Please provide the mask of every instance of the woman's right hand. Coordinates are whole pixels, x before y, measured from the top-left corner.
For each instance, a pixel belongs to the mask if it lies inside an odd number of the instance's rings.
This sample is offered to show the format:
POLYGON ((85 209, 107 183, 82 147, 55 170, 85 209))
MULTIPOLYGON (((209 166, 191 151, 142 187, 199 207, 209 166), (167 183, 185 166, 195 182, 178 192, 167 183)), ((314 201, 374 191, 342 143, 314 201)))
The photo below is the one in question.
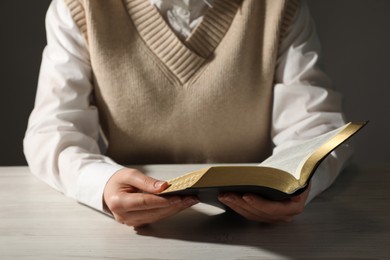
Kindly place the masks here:
POLYGON ((137 227, 153 223, 176 214, 185 209, 194 205, 199 202, 196 197, 188 196, 185 197, 177 196, 164 197, 153 195, 164 190, 168 187, 168 182, 157 180, 146 175, 135 169, 125 168, 120 170, 112 176, 106 184, 103 196, 105 210, 109 211, 118 222, 131 226, 137 227))

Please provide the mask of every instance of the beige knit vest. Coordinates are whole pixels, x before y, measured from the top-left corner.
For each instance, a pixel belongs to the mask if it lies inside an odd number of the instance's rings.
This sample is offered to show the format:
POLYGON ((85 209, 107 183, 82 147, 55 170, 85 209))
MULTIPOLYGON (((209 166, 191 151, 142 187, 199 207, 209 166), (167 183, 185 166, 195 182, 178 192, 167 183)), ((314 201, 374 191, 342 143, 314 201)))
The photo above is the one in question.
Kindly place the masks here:
POLYGON ((126 164, 259 162, 271 153, 270 133, 273 95, 274 72, 279 43, 298 7, 298 0, 214 0, 214 7, 209 9, 203 19, 187 40, 181 41, 168 26, 157 10, 146 0, 65 0, 75 21, 86 38, 94 75, 94 101, 99 110, 102 128, 109 142, 107 154, 119 163, 126 164))

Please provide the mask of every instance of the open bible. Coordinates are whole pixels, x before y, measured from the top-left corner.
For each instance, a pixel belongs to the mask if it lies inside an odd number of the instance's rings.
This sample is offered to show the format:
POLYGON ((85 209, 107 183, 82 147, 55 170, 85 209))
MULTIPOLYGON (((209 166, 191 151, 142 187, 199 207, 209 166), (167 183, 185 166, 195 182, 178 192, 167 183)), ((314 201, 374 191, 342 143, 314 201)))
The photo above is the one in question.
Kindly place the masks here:
POLYGON ((194 195, 198 196, 201 202, 217 206, 221 206, 217 198, 218 194, 222 192, 255 193, 272 200, 280 200, 292 197, 300 194, 306 189, 315 171, 321 162, 335 149, 360 130, 367 122, 361 123, 349 123, 339 128, 309 140, 302 141, 298 145, 291 147, 271 156, 257 166, 214 166, 202 169, 185 174, 169 181, 170 186, 159 195, 194 195))

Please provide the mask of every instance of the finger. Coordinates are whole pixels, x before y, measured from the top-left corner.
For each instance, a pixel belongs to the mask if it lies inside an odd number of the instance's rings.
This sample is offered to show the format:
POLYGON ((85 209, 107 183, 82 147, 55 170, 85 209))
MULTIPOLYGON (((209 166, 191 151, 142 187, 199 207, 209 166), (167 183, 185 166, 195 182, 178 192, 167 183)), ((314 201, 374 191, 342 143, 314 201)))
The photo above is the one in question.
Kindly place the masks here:
POLYGON ((129 170, 125 176, 123 181, 128 184, 139 189, 140 190, 151 193, 158 193, 164 190, 168 187, 168 183, 166 181, 158 180, 146 175, 139 171, 135 169, 129 169, 129 170))
POLYGON ((111 210, 117 212, 125 212, 136 211, 149 210, 169 207, 171 206, 180 205, 183 199, 178 196, 170 197, 166 197, 168 198, 157 196, 152 194, 136 193, 122 193, 118 196, 117 201, 111 201, 111 210))
POLYGON ((260 220, 260 217, 252 213, 241 207, 234 201, 230 198, 219 197, 220 201, 226 205, 228 207, 240 215, 250 220, 255 221, 262 221, 262 219, 260 220))
MULTIPOLYGON (((269 223, 280 223, 291 222, 293 216, 289 215, 272 215, 265 211, 261 208, 257 208, 250 204, 241 197, 235 194, 226 194, 223 196, 221 196, 221 201, 226 205, 235 211, 239 214, 250 220, 269 223)), ((277 201, 273 203, 278 203, 277 201)))
POLYGON ((247 204, 241 197, 235 194, 224 194, 219 197, 219 198, 223 203, 236 212, 246 218, 250 220, 258 221, 262 221, 268 218, 267 214, 260 212, 254 212, 254 210, 249 206, 247 204))
POLYGON ((271 218, 266 215, 257 215, 252 212, 248 211, 244 208, 239 206, 240 205, 231 204, 233 205, 228 206, 237 213, 249 220, 257 222, 272 224, 284 223, 288 223, 292 221, 292 217, 290 216, 276 217, 271 218))
POLYGON ((152 209, 137 211, 128 212, 124 214, 122 214, 120 222, 127 225, 136 227, 157 222, 163 219, 167 218, 176 214, 183 210, 196 204, 198 200, 194 198, 184 198, 181 202, 171 206, 156 209, 152 209))
POLYGON ((301 202, 303 199, 303 204, 304 202, 305 204, 308 197, 309 193, 311 189, 311 184, 309 184, 308 188, 301 194, 297 196, 292 197, 291 200, 295 202, 301 202))
POLYGON ((303 212, 304 206, 304 201, 303 197, 295 201, 291 200, 281 201, 273 201, 262 198, 253 194, 246 194, 241 198, 247 203, 246 206, 248 210, 252 209, 254 211, 258 213, 265 214, 272 218, 275 216, 290 216, 297 215, 303 212))

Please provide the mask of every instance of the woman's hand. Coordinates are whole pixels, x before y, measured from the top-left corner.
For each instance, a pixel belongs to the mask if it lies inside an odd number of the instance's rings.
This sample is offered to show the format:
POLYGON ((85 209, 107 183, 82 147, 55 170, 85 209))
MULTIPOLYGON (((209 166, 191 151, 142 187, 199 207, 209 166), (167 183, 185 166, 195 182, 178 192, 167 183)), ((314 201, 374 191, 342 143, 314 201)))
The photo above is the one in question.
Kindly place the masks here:
POLYGON ((105 205, 105 210, 111 212, 116 220, 120 223, 135 227, 153 223, 178 213, 179 212, 198 203, 198 198, 189 196, 185 197, 176 196, 164 197, 153 195, 162 191, 168 187, 168 182, 157 180, 145 175, 136 169, 124 168, 113 175, 107 183, 104 192, 103 197, 105 205))
POLYGON ((303 212, 306 200, 307 200, 309 189, 308 189, 303 193, 286 201, 271 201, 258 196, 254 194, 244 194, 243 196, 233 193, 227 193, 219 195, 219 200, 227 206, 239 214, 248 219, 254 221, 266 223, 286 223, 292 221, 293 217, 303 212))

